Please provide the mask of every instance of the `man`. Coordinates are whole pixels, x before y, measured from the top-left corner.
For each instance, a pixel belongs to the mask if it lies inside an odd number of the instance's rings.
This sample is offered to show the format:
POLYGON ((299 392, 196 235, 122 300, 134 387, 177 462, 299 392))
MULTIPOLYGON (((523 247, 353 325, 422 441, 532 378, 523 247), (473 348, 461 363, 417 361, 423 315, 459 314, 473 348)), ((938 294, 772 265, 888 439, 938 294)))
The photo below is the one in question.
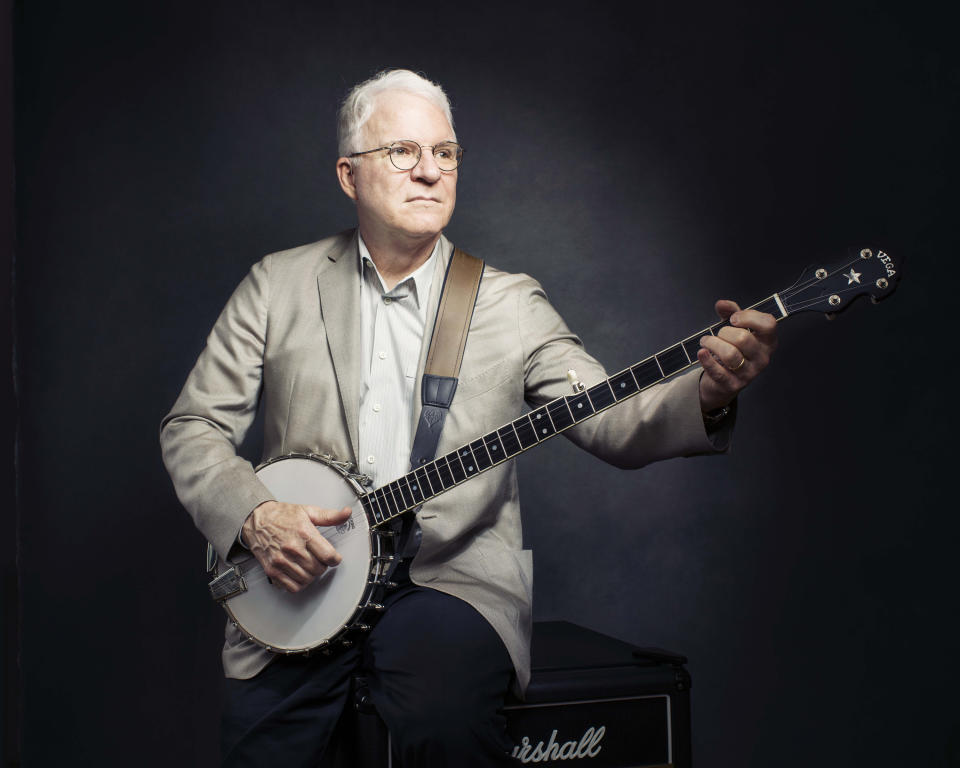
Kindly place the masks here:
MULTIPOLYGON (((359 229, 269 257, 256 264, 229 301, 161 431, 164 459, 181 500, 222 558, 241 545, 250 548, 278 589, 297 592, 341 560, 315 526, 341 523, 350 512, 275 500, 236 452, 261 400, 265 413, 265 457, 294 452, 327 454, 352 461, 379 486, 406 472, 419 405, 419 379, 451 245, 442 234, 454 210, 460 158, 448 102, 440 87, 406 70, 385 72, 354 88, 340 110, 338 176, 341 188, 356 204, 359 229)), ((274 658, 228 625, 223 657, 229 697, 221 729, 225 763, 315 765, 344 706, 350 675, 360 667, 368 673, 372 699, 389 728, 403 766, 460 766, 510 764, 501 707, 512 678, 521 690, 528 682, 532 555, 522 549, 515 466, 508 461, 427 503, 416 516, 422 543, 400 568, 383 616, 361 645, 332 656, 274 658)), ((561 320, 534 279, 487 267, 481 284, 456 390, 437 453, 445 453, 520 415, 524 401, 536 406, 570 391, 565 372, 573 367, 588 387, 606 376, 561 320)), ((733 325, 703 340, 698 356, 703 367, 639 395, 564 433, 580 446, 617 466, 635 467, 661 458, 723 450, 732 425, 731 402, 767 364, 776 343, 774 318, 722 301, 716 307, 733 325)))

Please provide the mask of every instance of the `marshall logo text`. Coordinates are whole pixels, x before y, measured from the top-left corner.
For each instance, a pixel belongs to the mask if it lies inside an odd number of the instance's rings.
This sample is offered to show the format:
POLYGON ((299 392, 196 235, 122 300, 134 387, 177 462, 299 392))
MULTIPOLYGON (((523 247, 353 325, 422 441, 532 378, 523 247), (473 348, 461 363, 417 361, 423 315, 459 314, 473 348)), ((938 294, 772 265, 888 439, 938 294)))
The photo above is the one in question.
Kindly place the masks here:
POLYGON ((572 740, 561 743, 557 742, 557 729, 553 730, 547 743, 540 741, 534 747, 527 736, 522 737, 520 744, 514 747, 512 756, 524 764, 562 760, 570 760, 596 757, 602 749, 600 743, 605 733, 605 725, 598 728, 588 727, 578 742, 572 740))

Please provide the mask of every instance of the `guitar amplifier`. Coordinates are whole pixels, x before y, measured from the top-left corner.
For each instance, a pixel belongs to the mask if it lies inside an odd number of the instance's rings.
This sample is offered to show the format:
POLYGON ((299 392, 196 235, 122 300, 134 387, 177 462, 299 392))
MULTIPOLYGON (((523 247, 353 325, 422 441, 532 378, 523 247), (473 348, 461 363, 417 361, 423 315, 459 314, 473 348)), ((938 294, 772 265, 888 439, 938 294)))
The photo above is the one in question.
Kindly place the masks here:
MULTIPOLYGON (((580 765, 586 768, 687 768, 691 767, 689 677, 685 657, 658 649, 640 648, 568 622, 535 622, 532 641, 532 678, 524 701, 511 697, 505 708, 508 730, 516 745, 514 752, 519 764, 550 766, 580 765)), ((350 707, 341 722, 326 765, 356 768, 391 768, 388 732, 366 697, 364 677, 355 679, 355 709, 350 707)))
POLYGON ((656 649, 643 649, 567 622, 539 622, 534 625, 531 653, 533 670, 525 701, 511 699, 506 708, 508 730, 517 745, 514 752, 520 763, 553 766, 569 765, 568 760, 577 760, 577 765, 608 768, 691 768, 689 688, 691 683, 683 656, 656 649))

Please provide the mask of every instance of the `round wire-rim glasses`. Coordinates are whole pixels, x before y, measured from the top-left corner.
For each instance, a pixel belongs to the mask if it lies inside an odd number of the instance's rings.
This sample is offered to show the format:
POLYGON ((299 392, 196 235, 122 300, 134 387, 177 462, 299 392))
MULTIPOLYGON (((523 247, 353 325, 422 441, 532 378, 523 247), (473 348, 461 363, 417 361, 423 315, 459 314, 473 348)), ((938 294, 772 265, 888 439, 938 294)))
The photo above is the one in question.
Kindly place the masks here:
POLYGON ((420 144, 412 140, 399 140, 389 145, 350 154, 350 158, 386 150, 393 165, 399 170, 407 171, 415 168, 420 161, 423 149, 430 149, 438 166, 441 171, 449 172, 457 169, 461 163, 464 150, 462 146, 455 142, 445 141, 433 146, 420 144))

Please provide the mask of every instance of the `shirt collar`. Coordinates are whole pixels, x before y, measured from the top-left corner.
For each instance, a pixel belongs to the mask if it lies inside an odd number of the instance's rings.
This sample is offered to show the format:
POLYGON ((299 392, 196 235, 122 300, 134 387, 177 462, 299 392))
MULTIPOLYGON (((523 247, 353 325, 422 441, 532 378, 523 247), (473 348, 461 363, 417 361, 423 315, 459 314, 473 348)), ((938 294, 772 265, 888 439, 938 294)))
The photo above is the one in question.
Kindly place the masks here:
POLYGON ((398 283, 391 291, 387 291, 384 282, 371 257, 368 249, 362 237, 358 234, 358 240, 361 277, 365 274, 365 267, 372 270, 383 294, 392 296, 401 295, 406 295, 405 290, 412 286, 413 295, 418 307, 421 307, 421 296, 425 302, 429 295, 432 284, 435 263, 439 257, 440 247, 440 241, 439 237, 429 258, 413 272, 398 283))

